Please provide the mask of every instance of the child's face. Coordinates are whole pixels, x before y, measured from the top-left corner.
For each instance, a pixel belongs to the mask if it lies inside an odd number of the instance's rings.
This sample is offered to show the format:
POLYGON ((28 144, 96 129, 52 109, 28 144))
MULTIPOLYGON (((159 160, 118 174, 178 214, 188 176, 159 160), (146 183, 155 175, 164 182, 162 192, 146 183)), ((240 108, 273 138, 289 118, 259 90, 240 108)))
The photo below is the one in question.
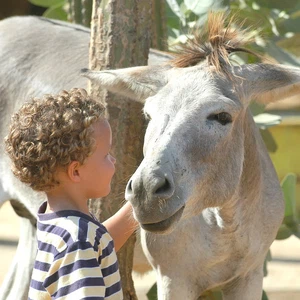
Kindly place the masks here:
POLYGON ((85 194, 87 198, 97 198, 106 196, 109 194, 111 187, 111 181, 115 171, 115 158, 109 153, 110 151, 112 140, 112 136, 111 129, 109 124, 105 119, 93 125, 94 129, 93 137, 95 138, 96 142, 96 148, 94 152, 85 162, 80 168, 83 187, 85 194))

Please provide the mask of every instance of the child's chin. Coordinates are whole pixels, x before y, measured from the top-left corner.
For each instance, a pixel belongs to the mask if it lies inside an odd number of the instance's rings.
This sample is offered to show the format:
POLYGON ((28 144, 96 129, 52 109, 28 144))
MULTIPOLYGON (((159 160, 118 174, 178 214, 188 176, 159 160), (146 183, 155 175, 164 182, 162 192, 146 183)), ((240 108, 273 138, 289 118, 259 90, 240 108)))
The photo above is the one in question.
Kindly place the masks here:
POLYGON ((111 190, 110 187, 106 190, 108 191, 104 191, 100 194, 99 194, 98 198, 100 198, 105 197, 109 195, 111 190))

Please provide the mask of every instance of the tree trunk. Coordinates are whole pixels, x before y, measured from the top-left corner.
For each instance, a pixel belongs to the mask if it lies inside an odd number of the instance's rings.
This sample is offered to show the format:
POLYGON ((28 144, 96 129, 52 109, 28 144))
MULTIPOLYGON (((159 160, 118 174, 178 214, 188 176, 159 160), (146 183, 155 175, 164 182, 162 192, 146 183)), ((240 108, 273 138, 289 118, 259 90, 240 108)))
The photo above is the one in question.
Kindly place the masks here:
POLYGON ((90 27, 91 17, 92 12, 93 0, 67 0, 68 5, 66 7, 68 17, 68 21, 74 23, 83 25, 87 27, 90 27))
MULTIPOLYGON (((101 0, 94 0, 91 27, 90 60, 90 69, 99 70, 121 68, 147 64, 148 55, 151 37, 151 1, 147 0, 101 0)), ((142 108, 141 104, 114 95, 102 90, 96 84, 90 84, 90 91, 93 95, 99 97, 102 102, 106 103, 106 109, 107 117, 111 125, 113 134, 113 144, 112 153, 117 158, 116 171, 112 184, 112 191, 110 195, 100 201, 90 201, 91 211, 103 221, 117 211, 124 203, 124 194, 126 183, 137 167, 142 159, 142 149, 145 125, 141 112, 142 108)), ((124 299, 137 299, 131 275, 132 270, 135 236, 133 235, 118 253, 119 263, 123 289, 124 299)))
POLYGON ((168 51, 167 34, 167 26, 165 8, 166 10, 166 5, 165 1, 159 0, 152 0, 152 36, 151 47, 162 51, 168 51))
POLYGON ((29 13, 30 5, 30 3, 26 0, 12 0, 8 1, 1 1, 0 4, 0 20, 14 15, 25 15, 29 13))

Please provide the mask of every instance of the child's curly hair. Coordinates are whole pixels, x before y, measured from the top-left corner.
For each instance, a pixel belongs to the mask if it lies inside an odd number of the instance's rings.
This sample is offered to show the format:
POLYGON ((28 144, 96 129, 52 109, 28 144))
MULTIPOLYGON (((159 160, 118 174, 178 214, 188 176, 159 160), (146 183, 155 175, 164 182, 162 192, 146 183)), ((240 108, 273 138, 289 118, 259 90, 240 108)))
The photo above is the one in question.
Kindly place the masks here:
POLYGON ((25 103, 17 113, 13 115, 9 133, 5 139, 6 149, 13 163, 12 170, 15 176, 35 190, 38 191, 48 191, 59 183, 55 177, 58 167, 66 168, 73 161, 77 161, 82 164, 94 151, 95 141, 92 137, 93 129, 91 125, 98 121, 104 119, 104 108, 102 104, 89 97, 87 92, 83 89, 73 89, 69 91, 63 91, 57 95, 46 95, 41 99, 34 98, 31 102, 25 103))

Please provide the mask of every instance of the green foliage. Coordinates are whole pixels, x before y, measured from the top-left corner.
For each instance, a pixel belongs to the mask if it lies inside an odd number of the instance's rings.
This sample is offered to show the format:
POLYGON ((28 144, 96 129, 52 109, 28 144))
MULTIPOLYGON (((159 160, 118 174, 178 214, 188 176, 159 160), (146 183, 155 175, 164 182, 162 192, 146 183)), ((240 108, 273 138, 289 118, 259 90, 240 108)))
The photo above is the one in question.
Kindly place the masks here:
POLYGON ((74 23, 81 24, 88 27, 90 26, 91 17, 93 0, 27 0, 32 3, 39 6, 49 8, 45 12, 43 16, 48 18, 61 20, 65 21, 69 21, 74 23))
POLYGON ((262 300, 268 300, 268 297, 265 291, 263 291, 262 298, 262 300))
POLYGON ((206 292, 203 296, 205 300, 221 300, 223 299, 222 294, 222 292, 218 290, 214 290, 212 291, 206 292))
POLYGON ((254 48, 269 56, 279 62, 292 65, 300 65, 300 62, 298 58, 292 54, 290 45, 297 41, 296 33, 299 31, 300 19, 299 13, 300 11, 299 1, 295 0, 286 2, 278 1, 258 0, 254 1, 250 0, 244 0, 242 1, 231 1, 230 6, 231 12, 235 14, 240 18, 245 21, 245 26, 250 26, 253 28, 254 38, 254 48), (297 1, 299 5, 295 5, 297 1), (287 42, 289 40, 289 45, 287 42))
POLYGON ((296 237, 300 238, 300 219, 297 213, 296 190, 296 181, 297 179, 295 174, 289 174, 282 180, 281 184, 284 196, 285 202, 285 213, 283 221, 281 226, 277 234, 276 239, 280 240, 285 239, 291 236, 291 235, 295 235, 296 237))
POLYGON ((267 265, 268 262, 272 260, 272 258, 270 250, 269 249, 265 259, 263 268, 264 276, 265 278, 268 274, 267 265))
MULTIPOLYGON (((276 142, 271 133, 268 129, 269 127, 277 125, 281 122, 281 117, 277 115, 265 113, 259 113, 255 115, 254 116, 254 120, 257 126, 259 127, 261 135, 264 141, 269 152, 273 153, 277 151, 277 146, 276 142)), ((257 106, 254 102, 251 108, 257 106)))
MULTIPOLYGON (((194 27, 200 27, 206 21, 208 11, 222 10, 235 14, 237 18, 243 21, 245 27, 252 27, 252 33, 254 37, 254 41, 250 48, 261 51, 281 63, 300 66, 299 54, 300 52, 300 2, 297 0, 284 1, 278 0, 203 0, 199 1, 191 0, 166 0, 166 16, 168 31, 168 43, 170 48, 179 43, 184 43, 194 27)), ((67 20, 67 14, 74 3, 73 7, 79 6, 84 7, 88 1, 88 7, 91 7, 91 0, 28 0, 33 4, 48 8, 44 16, 57 19, 67 20)), ((235 59, 247 62, 252 62, 256 59, 246 54, 240 55, 235 59)), ((69 20, 78 22, 76 20, 69 16, 69 20)), ((89 15, 92 9, 86 9, 89 15)), ((88 20, 88 15, 84 17, 88 20)), ((86 22, 87 26, 90 23, 86 22)))
POLYGON ((146 296, 147 296, 148 300, 157 300, 157 285, 155 282, 153 285, 147 293, 146 296))
MULTIPOLYGON (((206 21, 208 11, 220 10, 229 12, 244 23, 243 27, 252 28, 251 33, 254 37, 254 41, 250 46, 251 50, 258 51, 281 63, 300 66, 300 61, 297 56, 300 52, 300 4, 298 0, 292 0, 287 3, 280 0, 271 1, 271 0, 206 0, 199 1, 187 0, 165 0, 168 4, 167 11, 167 23, 169 30, 169 44, 171 47, 179 43, 184 43, 194 27, 200 27, 206 21)), ((256 58, 247 54, 239 54, 236 60, 250 63, 256 61, 256 58)))
POLYGON ((64 4, 62 1, 60 4, 54 5, 50 7, 45 11, 44 16, 45 17, 53 19, 63 20, 67 20, 67 14, 64 8, 64 4))
POLYGON ((189 0, 166 0, 168 5, 166 10, 168 31, 168 43, 170 48, 171 48, 179 43, 185 43, 190 34, 195 27, 200 27, 205 21, 207 17, 207 13, 211 10, 215 10, 224 9, 224 2, 228 2, 230 1, 214 0, 203 0, 199 1, 189 0))
MULTIPOLYGON (((251 49, 265 54, 281 63, 300 66, 300 61, 298 57, 300 52, 300 2, 297 0, 291 0, 287 1, 275 0, 205 0, 198 1, 192 0, 166 0, 166 18, 168 30, 168 43, 170 48, 180 43, 184 43, 194 27, 200 27, 206 21, 208 11, 222 10, 235 14, 237 18, 243 21, 245 27, 252 27, 252 33, 254 37, 254 41, 250 46, 251 49)), ((69 13, 69 21, 78 22, 72 14, 72 7, 84 7, 88 4, 85 14, 91 14, 91 0, 28 0, 33 4, 48 8, 44 16, 57 19, 67 20, 67 13, 69 13)), ((253 62, 257 59, 247 54, 232 55, 237 61, 248 62, 253 62)), ((84 16, 88 20, 90 16, 84 16)), ((88 21, 84 23, 88 27, 88 21)))
POLYGON ((48 8, 49 7, 55 6, 59 4, 60 3, 64 2, 64 0, 29 0, 29 2, 35 5, 48 8))
POLYGON ((47 8, 47 9, 44 14, 45 17, 53 19, 66 20, 67 20, 67 13, 65 9, 66 1, 67 0, 27 0, 31 3, 35 5, 47 8))

